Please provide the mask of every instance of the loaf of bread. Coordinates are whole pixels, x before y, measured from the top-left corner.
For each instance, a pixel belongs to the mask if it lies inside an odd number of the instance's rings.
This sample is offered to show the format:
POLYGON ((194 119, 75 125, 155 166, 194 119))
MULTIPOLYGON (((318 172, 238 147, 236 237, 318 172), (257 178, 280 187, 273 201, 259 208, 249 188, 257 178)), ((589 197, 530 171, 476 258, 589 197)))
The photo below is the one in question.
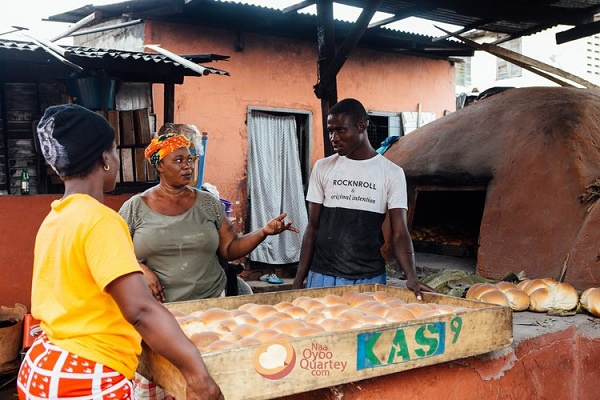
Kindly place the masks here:
POLYGON ((500 282, 496 284, 486 283, 477 283, 471 286, 467 292, 466 298, 503 306, 511 307, 512 310, 517 311, 525 311, 529 306, 529 298, 527 294, 521 290, 517 288, 517 286, 509 282, 500 282))
POLYGON ((530 304, 530 300, 528 295, 522 290, 518 288, 515 284, 508 282, 498 282, 495 286, 508 298, 511 308, 515 311, 524 311, 528 309, 530 304))
POLYGON ((600 317, 600 288, 595 287, 593 288, 588 288, 581 294, 580 301, 581 306, 590 313, 595 316, 600 317))
POLYGON ((557 281, 552 278, 535 279, 525 280, 519 283, 518 287, 528 294, 530 299, 530 310, 536 312, 546 312, 552 310, 561 310, 566 311, 574 309, 578 305, 579 297, 574 287, 568 283, 562 283, 557 281))
POLYGON ((492 304, 510 307, 510 303, 507 297, 503 294, 501 290, 494 285, 489 283, 477 283, 472 285, 467 292, 466 297, 468 299, 481 301, 492 304))

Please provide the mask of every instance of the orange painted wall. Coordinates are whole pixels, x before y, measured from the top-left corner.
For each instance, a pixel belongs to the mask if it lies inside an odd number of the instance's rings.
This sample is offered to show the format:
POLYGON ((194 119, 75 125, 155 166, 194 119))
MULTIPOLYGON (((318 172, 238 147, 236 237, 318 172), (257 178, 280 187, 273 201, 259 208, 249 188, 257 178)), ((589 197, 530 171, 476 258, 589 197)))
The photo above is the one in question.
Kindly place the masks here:
MULTIPOLYGON (((320 103, 312 91, 317 79, 316 32, 314 42, 309 42, 241 33, 243 51, 236 51, 236 32, 155 22, 147 22, 145 43, 158 44, 178 54, 211 53, 231 55, 230 61, 208 64, 229 71, 231 76, 188 77, 183 85, 176 85, 175 121, 195 124, 201 130, 209 133, 204 180, 217 186, 221 196, 234 202, 233 210, 238 230, 243 231, 245 220, 247 138, 246 119, 248 106, 293 109, 312 113, 312 130, 311 157, 312 163, 323 156, 323 148, 320 103)), ((416 111, 419 102, 423 110, 435 112, 437 116, 442 116, 445 110, 455 110, 454 69, 448 61, 396 55, 361 49, 357 49, 348 60, 338 76, 338 98, 357 97, 369 110, 383 112, 416 111)), ((2 214, 0 225, 0 304, 23 303, 29 307, 34 240, 38 227, 49 210, 49 204, 57 196, 1 196, 2 214)), ((162 125, 162 85, 155 85, 155 110, 159 117, 158 125, 162 125)), ((128 196, 106 196, 106 204, 117 210, 128 196)))
MULTIPOLYGON (((38 228, 49 211, 51 202, 61 195, 35 195, 33 196, 0 196, 0 201, 2 205, 2 216, 0 223, 0 305, 12 305, 17 302, 26 305, 30 309, 31 286, 34 243, 38 228)), ((104 203, 117 211, 131 195, 106 195, 104 203)))
MULTIPOLYGON (((231 76, 188 77, 183 85, 176 86, 175 101, 175 122, 196 124, 200 130, 209 132, 204 181, 216 185, 222 197, 234 201, 234 214, 240 222, 246 197, 246 178, 247 139, 246 116, 248 107, 274 107, 310 111, 313 117, 311 153, 312 163, 323 156, 323 136, 321 124, 320 101, 312 91, 317 79, 317 60, 316 31, 314 42, 305 42, 292 39, 271 37, 242 33, 240 42, 244 50, 236 51, 236 32, 185 25, 180 25, 150 21, 146 27, 145 43, 159 44, 177 54, 210 53, 230 55, 230 61, 206 64, 229 71, 231 76)), ((338 98, 354 97, 362 101, 368 110, 383 112, 416 111, 420 102, 423 111, 434 112, 440 118, 446 110, 455 110, 454 79, 454 67, 447 61, 397 55, 362 49, 357 49, 350 57, 338 75, 338 98)), ((162 124, 163 97, 162 85, 155 85, 155 110, 159 116, 158 127, 162 124)))

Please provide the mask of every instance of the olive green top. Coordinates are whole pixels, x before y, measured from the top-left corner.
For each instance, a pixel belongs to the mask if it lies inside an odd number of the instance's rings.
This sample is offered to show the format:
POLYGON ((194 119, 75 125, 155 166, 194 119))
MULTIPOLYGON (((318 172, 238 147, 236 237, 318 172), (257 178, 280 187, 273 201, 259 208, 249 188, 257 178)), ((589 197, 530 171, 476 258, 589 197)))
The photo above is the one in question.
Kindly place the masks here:
POLYGON ((155 272, 164 288, 166 302, 190 300, 217 297, 224 291, 226 283, 226 275, 216 256, 219 240, 217 229, 221 226, 221 222, 224 215, 224 207, 218 198, 207 192, 196 190, 197 194, 194 206, 182 214, 175 216, 168 216, 157 213, 148 207, 139 193, 124 203, 119 212, 127 223, 133 240, 135 253, 138 261, 144 263, 155 272))

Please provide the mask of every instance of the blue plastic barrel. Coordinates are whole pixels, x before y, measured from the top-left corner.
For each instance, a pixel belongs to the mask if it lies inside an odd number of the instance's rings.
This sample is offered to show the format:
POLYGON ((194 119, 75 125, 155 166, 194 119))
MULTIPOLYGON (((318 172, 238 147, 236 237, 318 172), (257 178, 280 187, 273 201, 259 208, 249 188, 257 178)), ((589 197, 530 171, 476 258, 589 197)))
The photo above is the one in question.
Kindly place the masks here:
POLYGON ((207 147, 208 135, 203 134, 201 143, 202 143, 203 150, 202 154, 199 154, 196 149, 190 149, 193 154, 198 154, 199 155, 198 166, 198 177, 197 181, 195 185, 196 188, 201 189, 203 182, 204 169, 206 154, 207 147))

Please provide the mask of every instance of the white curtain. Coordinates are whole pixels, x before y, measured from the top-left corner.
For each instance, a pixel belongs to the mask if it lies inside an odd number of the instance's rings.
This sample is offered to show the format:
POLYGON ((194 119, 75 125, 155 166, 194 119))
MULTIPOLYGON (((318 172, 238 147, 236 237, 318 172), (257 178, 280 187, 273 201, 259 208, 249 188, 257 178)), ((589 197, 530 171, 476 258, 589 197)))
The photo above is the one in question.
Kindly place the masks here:
POLYGON ((251 231, 262 227, 270 220, 283 212, 287 213, 286 221, 291 220, 300 233, 284 232, 279 235, 267 237, 250 255, 251 260, 264 263, 275 264, 295 263, 299 260, 301 242, 308 220, 303 190, 295 118, 291 116, 275 116, 259 112, 252 112, 249 125, 248 178, 248 191, 250 199, 250 227, 251 231))

